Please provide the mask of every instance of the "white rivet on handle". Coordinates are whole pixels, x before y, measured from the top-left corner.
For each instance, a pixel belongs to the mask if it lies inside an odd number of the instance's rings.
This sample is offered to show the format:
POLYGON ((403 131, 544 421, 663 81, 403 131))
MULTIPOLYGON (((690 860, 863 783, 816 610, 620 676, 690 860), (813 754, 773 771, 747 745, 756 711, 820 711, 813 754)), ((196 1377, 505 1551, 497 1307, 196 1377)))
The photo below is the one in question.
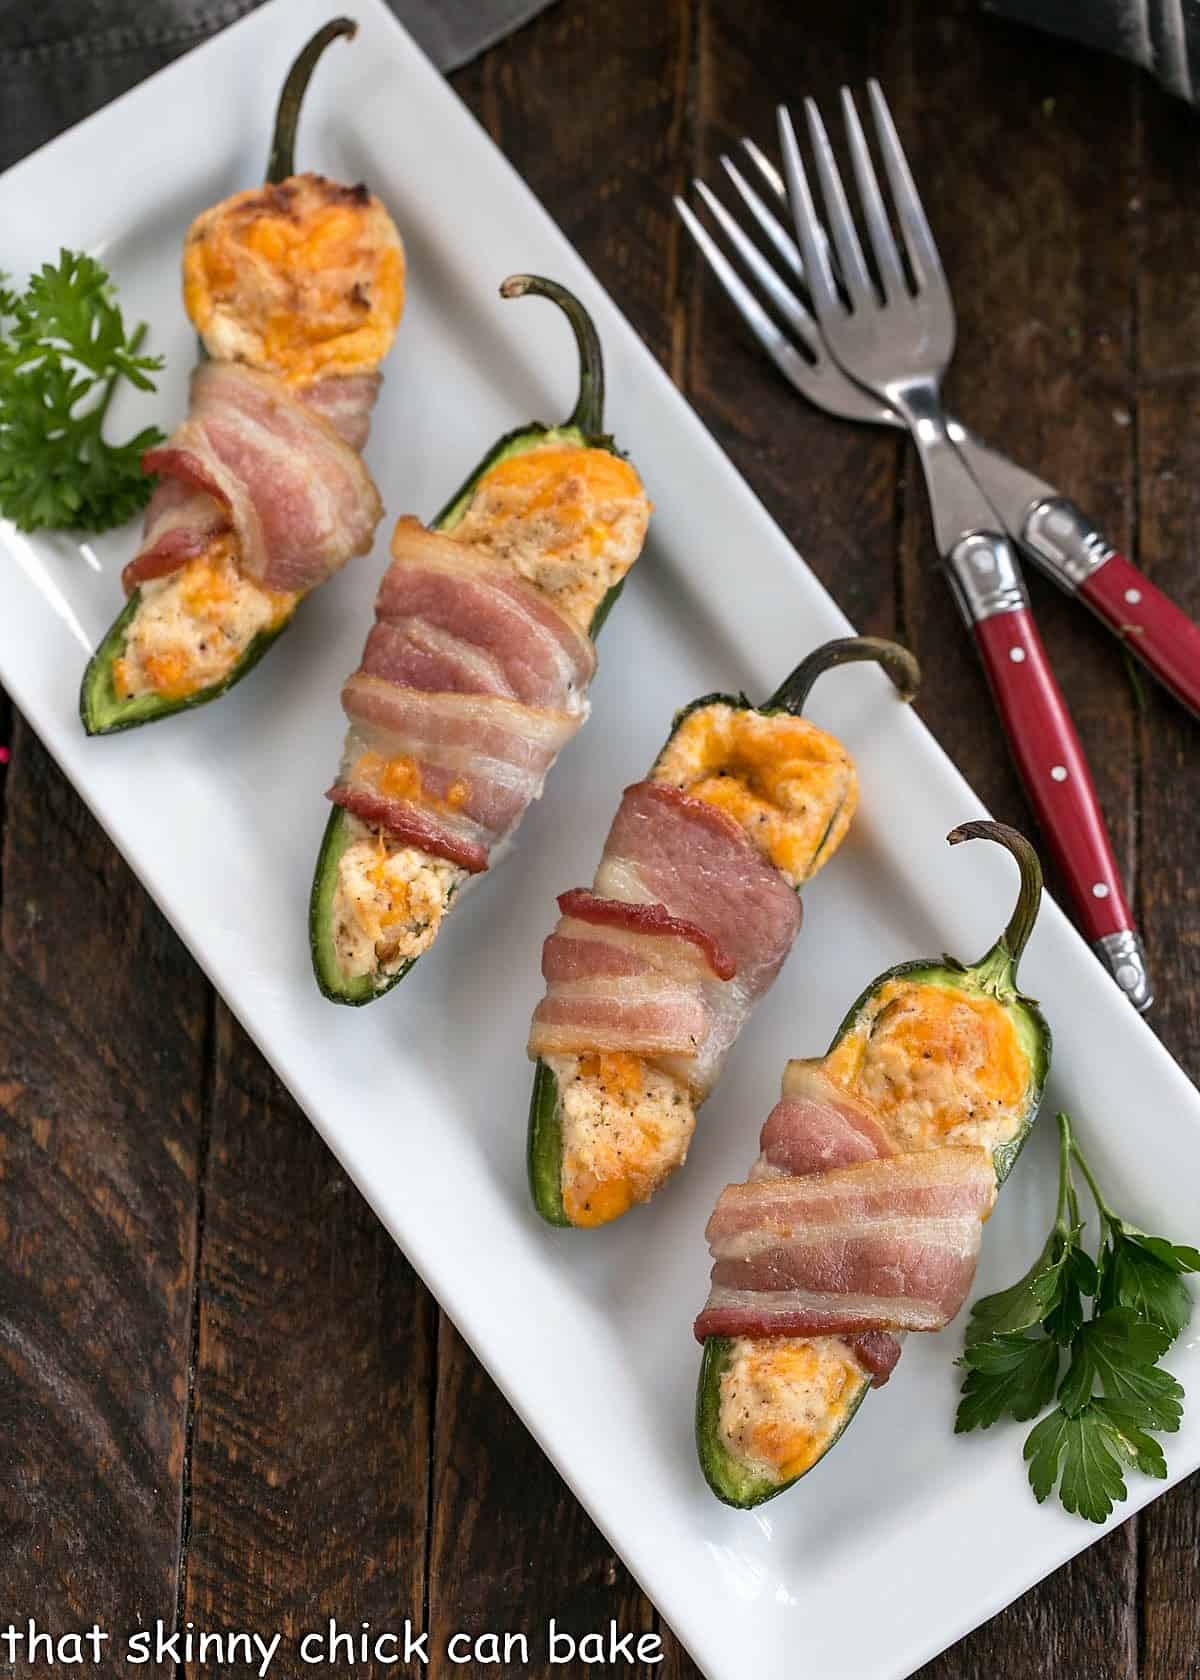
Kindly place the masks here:
POLYGON ((1059 765, 1054 765, 1051 770, 1052 779, 1057 782, 1064 782, 1068 777, 1068 772, 1065 766, 1059 765))
POLYGON ((1093 885, 1092 891, 1094 896, 1099 899, 1105 899, 1109 894, 1109 886, 1101 881, 1093 885))
POLYGON ((1126 603, 1133 605, 1139 603, 1142 597, 1140 589, 1134 588, 1130 588, 1125 591, 1124 596, 1126 603))
POLYGON ((1009 656, 1012 663, 1020 663, 1024 662, 1026 657, 1025 650, 1020 647, 1012 647, 1009 656))

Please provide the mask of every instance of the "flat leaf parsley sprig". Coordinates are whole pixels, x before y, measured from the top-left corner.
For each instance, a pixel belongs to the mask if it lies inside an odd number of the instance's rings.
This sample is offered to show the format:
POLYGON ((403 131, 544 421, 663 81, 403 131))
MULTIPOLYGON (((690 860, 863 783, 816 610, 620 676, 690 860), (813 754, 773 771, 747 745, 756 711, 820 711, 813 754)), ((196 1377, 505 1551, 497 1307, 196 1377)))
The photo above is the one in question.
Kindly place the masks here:
POLYGON ((0 510, 22 529, 71 528, 100 532, 125 521, 145 505, 155 481, 141 472, 140 455, 164 436, 157 428, 147 428, 122 444, 112 444, 102 435, 105 419, 117 386, 123 379, 142 391, 155 389, 149 375, 163 366, 162 358, 139 353, 146 331, 144 322, 128 333, 106 269, 90 255, 62 249, 58 265, 46 263, 20 294, 0 284, 0 510))
POLYGON ((956 1419, 956 1433, 988 1427, 1006 1415, 1027 1422, 1058 1401, 1029 1434, 1024 1449, 1030 1483, 1039 1504, 1057 1487, 1065 1509, 1100 1523, 1127 1494, 1124 1473, 1133 1467, 1152 1477, 1166 1477, 1166 1461, 1156 1435, 1179 1429, 1184 1389, 1158 1362, 1191 1319, 1192 1299, 1182 1274, 1200 1271, 1200 1251, 1149 1235, 1120 1217, 1107 1203, 1075 1139, 1067 1114, 1059 1113, 1059 1193, 1055 1225, 1037 1261, 1016 1285, 974 1303, 960 1363, 967 1369, 956 1419), (1095 1204, 1101 1225, 1096 1260, 1085 1251, 1073 1167, 1078 1167, 1095 1204), (1084 1297, 1092 1303, 1085 1319, 1084 1297))

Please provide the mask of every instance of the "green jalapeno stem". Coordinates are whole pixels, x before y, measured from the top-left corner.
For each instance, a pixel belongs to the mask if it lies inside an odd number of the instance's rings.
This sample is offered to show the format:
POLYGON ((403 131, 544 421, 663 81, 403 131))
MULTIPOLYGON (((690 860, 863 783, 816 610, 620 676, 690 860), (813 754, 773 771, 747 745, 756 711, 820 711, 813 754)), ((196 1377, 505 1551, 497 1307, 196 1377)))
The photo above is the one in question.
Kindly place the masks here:
POLYGON ((1002 957, 1011 976, 1015 977, 1016 967, 1028 941, 1038 914, 1043 888, 1043 875, 1038 855, 1029 841, 1019 832, 1005 824, 983 820, 965 823, 953 829, 947 837, 949 844, 956 845, 969 839, 987 839, 1003 846, 1014 856, 1021 874, 1018 897, 1010 919, 992 952, 975 966, 981 969, 995 957, 1002 957))
POLYGON ((919 663, 909 650, 889 640, 872 637, 848 637, 831 641, 816 649, 802 660, 760 709, 764 711, 783 710, 797 716, 801 715, 812 687, 819 676, 829 669, 848 663, 870 661, 879 664, 893 683, 901 699, 907 702, 913 698, 920 684, 921 676, 919 663))
POLYGON ((563 425, 577 429, 590 439, 602 436, 605 393, 603 360, 599 338, 590 316, 576 297, 559 283, 539 275, 517 274, 505 279, 500 288, 500 295, 507 299, 531 294, 547 298, 556 303, 569 320, 578 348, 580 361, 580 387, 575 407, 563 425))
POLYGON ((341 17, 332 20, 314 35, 298 55, 287 76, 278 103, 271 149, 266 174, 267 184, 278 184, 294 174, 294 154, 296 134, 301 104, 315 66, 328 45, 339 37, 353 38, 357 31, 357 24, 349 18, 341 17))

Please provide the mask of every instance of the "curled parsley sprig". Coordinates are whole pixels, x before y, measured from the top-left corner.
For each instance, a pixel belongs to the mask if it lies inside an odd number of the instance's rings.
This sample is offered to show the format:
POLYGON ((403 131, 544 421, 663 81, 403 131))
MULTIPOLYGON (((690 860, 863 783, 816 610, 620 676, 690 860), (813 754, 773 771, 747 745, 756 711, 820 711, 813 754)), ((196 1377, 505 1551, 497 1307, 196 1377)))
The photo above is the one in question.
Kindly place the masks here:
POLYGON ((104 267, 90 255, 62 249, 58 264, 45 264, 20 294, 0 283, 0 510, 22 529, 69 528, 99 532, 126 521, 145 504, 155 481, 141 472, 140 455, 164 435, 149 427, 122 444, 107 441, 103 428, 114 393, 123 379, 142 391, 154 389, 150 374, 163 367, 162 357, 141 354, 145 323, 128 332, 104 267))
POLYGON ((1103 1522, 1126 1495, 1125 1472, 1135 1468, 1152 1477, 1166 1477, 1166 1460, 1155 1434, 1177 1431, 1182 1416, 1183 1388, 1158 1362, 1191 1319, 1192 1299, 1183 1274, 1200 1271, 1200 1251, 1149 1235, 1122 1218, 1109 1206, 1074 1136, 1067 1114, 1059 1113, 1059 1190, 1055 1224, 1040 1255, 1028 1272, 1011 1287, 974 1303, 959 1364, 966 1367, 955 1432, 989 1427, 1005 1415, 1027 1422, 1058 1401, 1031 1431, 1024 1446, 1030 1484, 1040 1503, 1057 1487, 1064 1508, 1094 1522, 1103 1522), (1081 1244, 1083 1227, 1072 1167, 1078 1167, 1097 1209, 1100 1237, 1094 1261, 1081 1244))

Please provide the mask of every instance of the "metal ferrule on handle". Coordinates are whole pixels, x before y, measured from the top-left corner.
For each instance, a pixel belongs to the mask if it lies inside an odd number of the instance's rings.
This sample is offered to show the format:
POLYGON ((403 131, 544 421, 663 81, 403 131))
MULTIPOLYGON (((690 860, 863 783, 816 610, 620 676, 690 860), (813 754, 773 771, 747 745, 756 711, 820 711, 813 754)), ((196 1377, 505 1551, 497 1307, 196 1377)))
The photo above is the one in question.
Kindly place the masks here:
POLYGON ((1200 626, 1100 535, 1076 506, 1058 495, 1035 502, 1024 516, 1020 540, 1043 570, 1101 620, 1185 707, 1200 717, 1200 626))
POLYGON ((1066 497, 1054 496, 1036 501, 1025 514, 1019 540, 1039 565, 1066 593, 1073 595, 1112 557, 1114 550, 1092 526, 1078 507, 1066 497))
POLYGON ((1133 929, 1103 936, 1093 947, 1097 955, 1138 1011, 1144 1013, 1150 1008, 1154 1000, 1141 939, 1133 929))
POLYGON ((1026 587, 1007 538, 996 532, 976 531, 960 539, 945 557, 945 565, 951 585, 965 622, 971 627, 999 613, 1013 612, 1029 606, 1026 587))

